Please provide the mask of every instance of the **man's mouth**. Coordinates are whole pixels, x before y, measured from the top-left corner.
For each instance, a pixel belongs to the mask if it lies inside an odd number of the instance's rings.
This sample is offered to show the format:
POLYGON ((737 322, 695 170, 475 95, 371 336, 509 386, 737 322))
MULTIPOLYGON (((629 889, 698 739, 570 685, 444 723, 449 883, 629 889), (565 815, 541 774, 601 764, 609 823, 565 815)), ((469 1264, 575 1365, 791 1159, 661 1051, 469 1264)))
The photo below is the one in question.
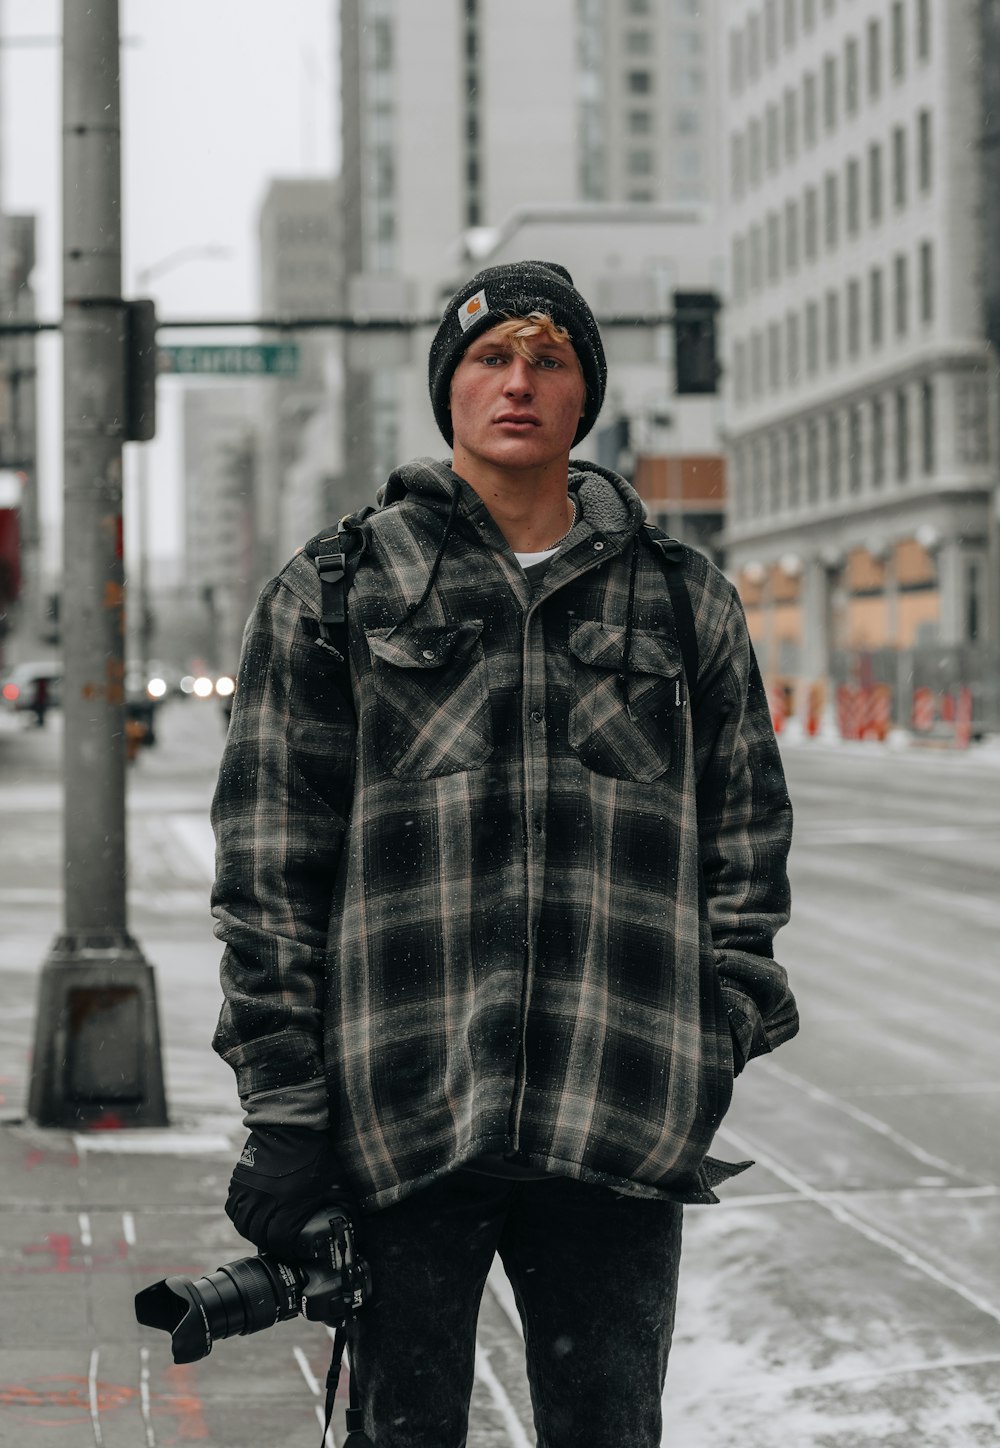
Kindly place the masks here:
POLYGON ((526 428, 540 426, 540 419, 533 414, 507 412, 497 417, 494 422, 499 425, 511 425, 526 428))

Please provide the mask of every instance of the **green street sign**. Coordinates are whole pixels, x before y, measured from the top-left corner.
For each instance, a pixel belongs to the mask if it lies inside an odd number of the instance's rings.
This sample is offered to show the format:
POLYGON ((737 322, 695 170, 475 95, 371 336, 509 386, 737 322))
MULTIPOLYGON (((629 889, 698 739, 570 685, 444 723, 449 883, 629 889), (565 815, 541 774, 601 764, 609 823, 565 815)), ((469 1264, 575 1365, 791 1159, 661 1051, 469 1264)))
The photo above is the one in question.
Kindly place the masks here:
POLYGON ((259 376, 293 377, 299 373, 299 346, 295 343, 276 344, 214 345, 191 345, 167 346, 159 348, 161 372, 171 374, 254 377, 259 376))

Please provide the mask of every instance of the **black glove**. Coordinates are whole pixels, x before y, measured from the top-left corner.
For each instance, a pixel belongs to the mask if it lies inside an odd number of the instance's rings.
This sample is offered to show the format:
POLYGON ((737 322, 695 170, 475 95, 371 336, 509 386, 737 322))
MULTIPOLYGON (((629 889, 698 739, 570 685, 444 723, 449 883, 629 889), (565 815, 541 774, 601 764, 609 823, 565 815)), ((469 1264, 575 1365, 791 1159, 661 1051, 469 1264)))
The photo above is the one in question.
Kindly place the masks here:
POLYGON ((271 1252, 283 1260, 294 1259, 301 1229, 321 1205, 350 1204, 350 1193, 338 1179, 338 1168, 326 1133, 299 1127, 267 1127, 252 1130, 232 1176, 225 1210, 239 1233, 261 1250, 271 1252))

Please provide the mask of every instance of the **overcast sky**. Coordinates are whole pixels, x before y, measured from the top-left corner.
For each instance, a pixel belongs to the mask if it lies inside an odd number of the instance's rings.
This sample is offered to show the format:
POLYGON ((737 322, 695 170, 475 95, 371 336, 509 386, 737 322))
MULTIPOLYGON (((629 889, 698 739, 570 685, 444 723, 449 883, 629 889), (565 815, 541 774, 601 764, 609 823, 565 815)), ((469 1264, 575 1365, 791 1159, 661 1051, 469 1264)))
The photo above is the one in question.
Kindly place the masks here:
MULTIPOLYGON (((123 252, 125 293, 133 292, 136 273, 187 247, 227 248, 225 259, 188 260, 152 283, 160 315, 250 315, 256 306, 256 214, 271 176, 329 173, 339 168, 335 0, 121 0, 123 139, 123 252)), ((61 0, 0 0, 2 131, 1 185, 4 210, 38 215, 38 264, 34 278, 40 315, 57 318, 60 311, 60 52, 58 44, 24 44, 24 38, 59 40, 61 0)), ((176 384, 161 385, 161 426, 150 451, 156 552, 173 553, 180 543, 176 384)), ((59 346, 50 341, 42 350, 43 509, 49 516, 58 505, 59 438, 53 416, 59 346)))

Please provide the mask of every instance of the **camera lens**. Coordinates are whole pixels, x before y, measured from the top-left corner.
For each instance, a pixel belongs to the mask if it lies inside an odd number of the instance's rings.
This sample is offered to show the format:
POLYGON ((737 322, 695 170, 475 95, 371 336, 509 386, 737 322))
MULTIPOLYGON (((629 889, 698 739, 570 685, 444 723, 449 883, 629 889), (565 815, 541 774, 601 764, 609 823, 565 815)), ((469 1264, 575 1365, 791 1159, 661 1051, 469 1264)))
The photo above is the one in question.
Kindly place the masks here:
POLYGON ((266 1254, 233 1262, 202 1278, 169 1277, 137 1294, 134 1307, 139 1323, 171 1332, 174 1363, 190 1363, 207 1356, 215 1339, 252 1333, 299 1314, 299 1293, 305 1281, 305 1272, 266 1254))

